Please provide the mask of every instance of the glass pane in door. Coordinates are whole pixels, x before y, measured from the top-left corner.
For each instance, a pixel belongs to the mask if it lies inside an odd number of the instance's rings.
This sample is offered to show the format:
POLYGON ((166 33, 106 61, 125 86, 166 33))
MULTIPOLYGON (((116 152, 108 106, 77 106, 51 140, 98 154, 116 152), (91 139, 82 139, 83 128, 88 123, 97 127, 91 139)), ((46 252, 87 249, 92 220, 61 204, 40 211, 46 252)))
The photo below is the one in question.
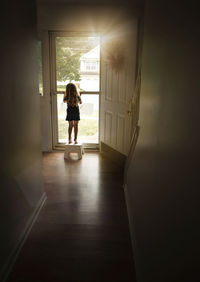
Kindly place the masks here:
MULTIPOLYGON (((83 143, 87 143, 98 144, 99 121, 99 95, 97 94, 82 94, 81 96, 82 100, 82 104, 80 106, 79 104, 80 112, 80 117, 81 119, 79 123, 78 136, 78 141, 83 143)), ((59 143, 66 143, 68 139, 68 132, 67 134, 68 126, 68 122, 64 119, 66 119, 66 110, 67 106, 66 103, 63 103, 63 94, 57 94, 57 102, 58 124, 58 135, 59 143)), ((72 137, 73 139, 73 135, 72 133, 72 137)))
POLYGON ((78 87, 80 91, 99 91, 99 81, 100 59, 100 41, 99 37, 74 37, 56 37, 56 73, 57 91, 65 91, 67 83, 71 82, 75 83, 78 87))

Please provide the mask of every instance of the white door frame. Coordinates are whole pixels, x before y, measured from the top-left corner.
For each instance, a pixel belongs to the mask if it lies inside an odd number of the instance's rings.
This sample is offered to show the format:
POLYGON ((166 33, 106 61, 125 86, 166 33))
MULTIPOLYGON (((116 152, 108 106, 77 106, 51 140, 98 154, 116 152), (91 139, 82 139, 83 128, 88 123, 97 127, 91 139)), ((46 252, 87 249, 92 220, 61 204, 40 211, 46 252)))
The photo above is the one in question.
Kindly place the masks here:
MULTIPOLYGON (((90 32, 71 32, 65 31, 67 32, 59 31, 49 31, 49 39, 50 71, 50 91, 51 109, 52 115, 51 113, 52 121, 52 135, 53 149, 60 149, 64 148, 64 143, 59 143, 58 136, 58 130, 57 99, 56 95, 58 94, 62 94, 65 92, 61 91, 57 91, 56 74, 56 50, 55 41, 56 37, 74 37, 81 36, 79 37, 89 36, 100 37, 100 34, 96 33, 94 34, 90 32)), ((99 148, 100 136, 100 107, 101 101, 100 97, 101 89, 101 49, 100 52, 100 60, 99 81, 99 91, 85 91, 80 93, 83 94, 91 94, 89 95, 98 94, 99 96, 99 121, 98 128, 99 132, 98 136, 98 144, 86 143, 85 142, 85 147, 88 148, 92 148, 97 149, 99 148)))

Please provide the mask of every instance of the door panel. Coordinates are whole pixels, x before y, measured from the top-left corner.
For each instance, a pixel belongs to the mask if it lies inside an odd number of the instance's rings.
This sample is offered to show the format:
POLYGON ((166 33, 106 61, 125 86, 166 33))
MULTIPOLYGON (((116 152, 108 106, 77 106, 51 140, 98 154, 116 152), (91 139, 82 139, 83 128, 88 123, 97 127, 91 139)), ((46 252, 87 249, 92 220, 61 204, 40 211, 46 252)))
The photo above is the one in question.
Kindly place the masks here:
MULTIPOLYGON (((134 92, 135 84, 136 61, 137 41, 137 26, 135 26, 135 30, 133 30, 132 35, 124 36, 120 43, 123 47, 123 51, 119 54, 117 47, 115 48, 115 39, 118 47, 117 37, 111 42, 110 59, 106 58, 107 53, 103 52, 101 64, 102 75, 101 84, 101 108, 100 115, 101 133, 100 140, 123 154, 127 155, 129 150, 132 131, 132 126, 133 112, 128 113, 134 92), (123 59, 123 63, 118 68, 110 61, 119 55, 123 59)), ((105 49, 103 45, 101 49, 105 49)))
POLYGON ((132 116, 127 113, 130 101, 133 93, 134 87, 134 72, 129 69, 132 75, 131 80, 126 78, 131 76, 128 73, 128 67, 122 72, 114 73, 114 71, 109 69, 107 65, 106 74, 106 84, 104 87, 105 91, 101 96, 101 117, 105 114, 105 126, 101 128, 104 133, 104 135, 102 131, 101 140, 113 148, 126 155, 128 152, 130 143, 131 135, 132 116), (107 138, 109 134, 110 138, 107 138))

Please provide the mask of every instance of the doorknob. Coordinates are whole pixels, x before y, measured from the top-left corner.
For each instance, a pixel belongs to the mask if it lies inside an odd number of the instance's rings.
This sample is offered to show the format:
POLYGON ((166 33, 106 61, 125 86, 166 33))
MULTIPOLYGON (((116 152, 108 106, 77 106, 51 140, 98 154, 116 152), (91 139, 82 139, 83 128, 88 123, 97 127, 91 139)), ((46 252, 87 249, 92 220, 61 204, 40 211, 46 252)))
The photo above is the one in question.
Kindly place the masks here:
POLYGON ((131 115, 130 114, 133 112, 131 110, 127 110, 127 114, 131 115))

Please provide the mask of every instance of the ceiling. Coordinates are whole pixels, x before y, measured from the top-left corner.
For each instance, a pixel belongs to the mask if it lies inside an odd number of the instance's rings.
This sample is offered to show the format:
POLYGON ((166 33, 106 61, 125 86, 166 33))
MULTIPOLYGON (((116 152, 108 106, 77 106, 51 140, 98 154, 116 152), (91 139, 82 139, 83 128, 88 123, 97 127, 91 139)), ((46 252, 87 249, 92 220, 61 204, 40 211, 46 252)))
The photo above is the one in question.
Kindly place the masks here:
POLYGON ((109 5, 111 4, 115 6, 116 5, 127 5, 127 6, 131 5, 137 6, 141 6, 141 4, 143 4, 145 0, 114 0, 116 1, 110 0, 37 0, 35 1, 39 4, 60 4, 81 5, 87 4, 96 5, 96 4, 100 5, 104 5, 108 4, 109 5))

